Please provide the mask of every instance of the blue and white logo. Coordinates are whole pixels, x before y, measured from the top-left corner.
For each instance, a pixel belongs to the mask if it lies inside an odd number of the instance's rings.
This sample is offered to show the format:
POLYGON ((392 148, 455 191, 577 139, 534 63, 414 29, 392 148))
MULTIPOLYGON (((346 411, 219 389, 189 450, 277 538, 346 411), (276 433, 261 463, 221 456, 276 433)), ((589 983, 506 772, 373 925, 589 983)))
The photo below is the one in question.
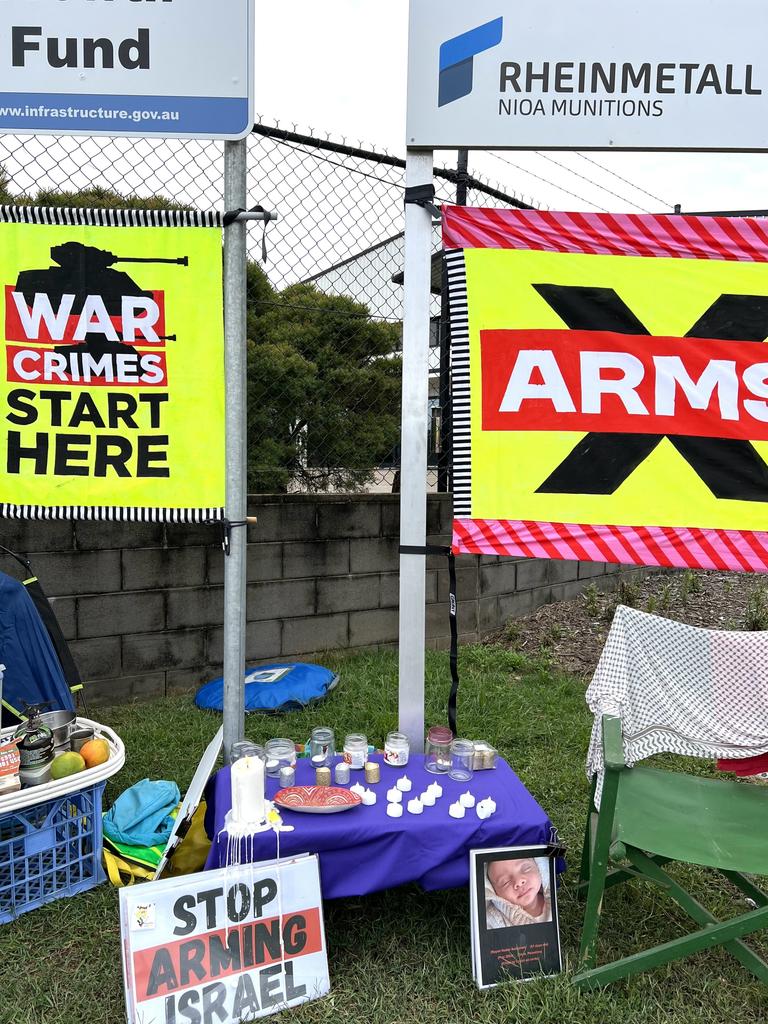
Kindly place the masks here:
POLYGON ((504 18, 500 17, 442 43, 439 53, 439 77, 438 106, 441 107, 470 94, 473 86, 473 64, 475 56, 498 45, 502 39, 504 18))

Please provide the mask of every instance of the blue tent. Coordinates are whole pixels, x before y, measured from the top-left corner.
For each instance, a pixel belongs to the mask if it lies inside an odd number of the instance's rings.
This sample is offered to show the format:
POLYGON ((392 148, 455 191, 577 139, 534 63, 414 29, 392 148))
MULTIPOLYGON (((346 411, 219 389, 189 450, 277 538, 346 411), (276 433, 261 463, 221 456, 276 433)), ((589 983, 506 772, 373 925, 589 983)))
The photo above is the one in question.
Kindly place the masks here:
POLYGON ((23 584, 0 571, 0 664, 5 665, 2 697, 4 706, 16 716, 23 712, 24 704, 49 703, 51 710, 63 709, 74 710, 74 700, 65 680, 63 672, 50 637, 30 596, 23 584))

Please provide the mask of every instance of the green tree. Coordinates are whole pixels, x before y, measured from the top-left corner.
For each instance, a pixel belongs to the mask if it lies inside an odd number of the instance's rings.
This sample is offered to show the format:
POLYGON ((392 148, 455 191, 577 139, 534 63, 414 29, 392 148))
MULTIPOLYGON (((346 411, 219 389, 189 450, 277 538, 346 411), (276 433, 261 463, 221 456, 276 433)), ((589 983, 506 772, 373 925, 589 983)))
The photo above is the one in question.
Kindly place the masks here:
POLYGON ((248 265, 248 465, 249 489, 255 492, 284 492, 291 488, 314 491, 333 489, 357 490, 371 479, 372 471, 393 452, 399 438, 401 361, 395 354, 400 338, 399 325, 371 320, 367 307, 347 297, 328 296, 307 283, 292 285, 279 292, 273 289, 257 264, 248 265))

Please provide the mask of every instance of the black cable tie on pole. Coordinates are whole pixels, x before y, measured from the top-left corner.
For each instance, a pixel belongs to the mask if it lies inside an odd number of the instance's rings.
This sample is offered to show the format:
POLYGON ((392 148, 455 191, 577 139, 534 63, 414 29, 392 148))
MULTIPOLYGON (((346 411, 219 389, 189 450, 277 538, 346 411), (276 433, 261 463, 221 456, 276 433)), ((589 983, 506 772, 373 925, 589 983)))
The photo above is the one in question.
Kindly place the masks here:
POLYGON ((215 525, 220 527, 221 531, 221 543, 223 552, 227 557, 231 552, 231 540, 232 530, 235 528, 245 527, 254 523, 255 519, 234 520, 224 519, 210 519, 204 520, 204 525, 215 525))
POLYGON ((445 556, 449 555, 451 551, 450 547, 433 545, 418 546, 406 545, 400 545, 399 550, 399 554, 418 555, 441 555, 445 556))
POLYGON ((458 672, 458 639, 456 558, 451 548, 446 546, 427 545, 423 546, 405 545, 400 545, 398 553, 409 555, 439 555, 446 556, 448 560, 449 578, 449 606, 450 650, 449 659, 451 679, 451 687, 448 700, 447 713, 449 727, 455 736, 457 732, 457 699, 460 680, 458 672))
POLYGON ((424 185, 405 187, 404 204, 407 205, 411 204, 420 206, 425 209, 431 214, 433 221, 440 223, 442 217, 439 209, 434 202, 436 192, 433 184, 426 184, 424 185))
POLYGON ((222 223, 225 228, 230 226, 237 221, 240 214, 247 213, 264 213, 262 239, 262 261, 265 265, 268 261, 266 242, 266 234, 268 225, 272 218, 272 212, 265 210, 262 205, 257 205, 248 210, 240 208, 230 211, 224 212, 222 223))

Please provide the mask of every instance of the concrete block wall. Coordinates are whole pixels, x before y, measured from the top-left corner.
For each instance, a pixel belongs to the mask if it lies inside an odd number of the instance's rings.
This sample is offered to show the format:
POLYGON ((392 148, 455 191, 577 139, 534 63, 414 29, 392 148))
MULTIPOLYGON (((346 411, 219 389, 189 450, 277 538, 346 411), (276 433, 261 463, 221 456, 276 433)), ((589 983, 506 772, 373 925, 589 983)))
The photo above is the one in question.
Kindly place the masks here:
MULTIPOLYGON (((0 520, 0 544, 27 554, 51 601, 94 702, 153 697, 192 687, 220 673, 222 660, 223 555, 216 526, 78 522, 24 522, 0 520)), ((300 658, 330 649, 396 645, 398 632, 399 495, 317 496, 251 497, 249 513, 258 516, 258 525, 248 527, 247 656, 249 662, 300 658)), ((576 596, 590 583, 609 587, 618 567, 591 563, 540 561, 464 556, 458 560, 458 617, 461 640, 476 641, 513 618, 551 601, 576 596)), ((449 644, 447 564, 443 557, 428 556, 426 586, 428 646, 444 649, 449 644)), ((428 507, 429 543, 449 544, 452 512, 450 495, 430 495, 428 507)), ((0 569, 22 576, 13 560, 3 556, 0 569)))

